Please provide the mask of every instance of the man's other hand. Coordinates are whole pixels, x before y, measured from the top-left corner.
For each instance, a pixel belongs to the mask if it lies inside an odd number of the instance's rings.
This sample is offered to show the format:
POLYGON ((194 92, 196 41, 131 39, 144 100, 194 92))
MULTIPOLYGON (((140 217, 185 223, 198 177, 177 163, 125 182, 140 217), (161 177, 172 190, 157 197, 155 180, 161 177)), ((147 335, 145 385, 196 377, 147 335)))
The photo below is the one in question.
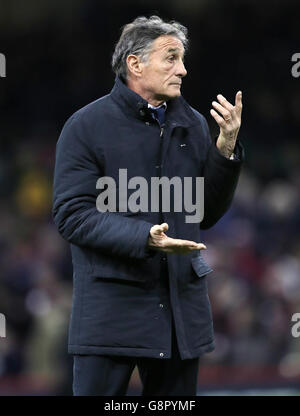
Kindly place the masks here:
POLYGON ((220 133, 216 144, 218 149, 225 157, 230 158, 234 150, 239 130, 241 125, 242 105, 242 92, 240 91, 236 93, 235 102, 235 106, 228 102, 226 98, 220 94, 217 97, 219 102, 213 101, 212 104, 214 109, 209 110, 211 114, 220 127, 220 133))
POLYGON ((150 230, 150 235, 148 241, 148 246, 153 249, 169 253, 178 254, 186 254, 194 250, 199 250, 206 249, 205 245, 201 243, 197 243, 193 241, 172 238, 168 237, 165 233, 169 228, 167 223, 163 223, 160 225, 154 225, 150 230))

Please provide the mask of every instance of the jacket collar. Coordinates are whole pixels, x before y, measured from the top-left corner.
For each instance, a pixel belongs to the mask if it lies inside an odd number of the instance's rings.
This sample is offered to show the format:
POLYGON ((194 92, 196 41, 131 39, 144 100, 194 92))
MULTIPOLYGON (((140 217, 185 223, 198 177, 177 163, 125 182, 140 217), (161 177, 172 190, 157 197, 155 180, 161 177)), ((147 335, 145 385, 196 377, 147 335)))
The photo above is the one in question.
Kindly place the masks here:
MULTIPOLYGON (((125 83, 117 76, 115 80, 115 84, 110 94, 113 100, 120 105, 125 113, 130 113, 131 115, 144 121, 152 119, 151 111, 148 107, 148 102, 139 95, 127 87, 125 83)), ((190 127, 200 123, 199 119, 195 115, 187 103, 182 96, 175 98, 167 101, 166 119, 166 123, 174 127, 190 127)))

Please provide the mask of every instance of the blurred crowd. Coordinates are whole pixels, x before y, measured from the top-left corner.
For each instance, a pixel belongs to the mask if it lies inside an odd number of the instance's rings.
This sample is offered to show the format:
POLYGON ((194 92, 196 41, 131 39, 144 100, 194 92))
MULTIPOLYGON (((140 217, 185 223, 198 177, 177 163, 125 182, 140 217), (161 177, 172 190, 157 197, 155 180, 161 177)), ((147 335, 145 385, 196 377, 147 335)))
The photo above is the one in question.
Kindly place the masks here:
MULTIPOLYGON (((293 53, 299 52, 296 29, 300 15, 300 7, 293 1, 272 1, 272 8, 265 8, 267 0, 261 2, 209 1, 171 2, 145 1, 113 1, 105 3, 94 0, 57 2, 43 1, 43 8, 31 0, 22 8, 20 2, 14 0, 4 3, 0 18, 0 52, 5 54, 7 61, 7 78, 0 80, 0 123, 1 127, 0 180, 0 312, 6 316, 6 338, 0 338, 0 394, 71 394, 72 360, 67 354, 67 334, 72 295, 72 267, 69 248, 56 231, 51 215, 53 170, 55 157, 55 145, 64 122, 77 109, 110 91, 115 80, 110 65, 111 53, 120 33, 120 27, 137 16, 155 12, 168 19, 175 18, 190 29, 191 46, 186 61, 188 76, 184 81, 183 94, 187 101, 207 117, 213 137, 218 131, 209 114, 211 102, 220 91, 231 101, 239 89, 243 90, 244 112, 240 138, 246 150, 246 160, 232 207, 216 226, 202 233, 208 249, 203 255, 215 271, 209 276, 210 298, 213 312, 216 337, 216 351, 201 357, 201 368, 211 367, 244 369, 244 383, 253 368, 265 369, 257 377, 256 383, 263 383, 262 375, 269 371, 273 382, 300 384, 300 339, 291 335, 291 316, 300 311, 300 147, 299 143, 300 111, 300 80, 292 77, 290 60, 293 53)), ((200 371, 207 384, 218 385, 218 378, 200 371)))

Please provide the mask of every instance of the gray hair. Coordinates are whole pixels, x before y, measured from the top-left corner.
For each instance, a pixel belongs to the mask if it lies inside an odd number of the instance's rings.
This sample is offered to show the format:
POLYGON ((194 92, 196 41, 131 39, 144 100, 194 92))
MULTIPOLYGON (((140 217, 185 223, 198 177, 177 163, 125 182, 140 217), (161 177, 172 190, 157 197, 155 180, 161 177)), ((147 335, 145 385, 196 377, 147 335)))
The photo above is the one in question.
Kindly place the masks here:
POLYGON ((137 17, 132 23, 126 24, 123 28, 120 38, 116 45, 112 58, 112 69, 119 77, 126 81, 128 76, 127 64, 126 60, 128 55, 133 54, 140 57, 142 62, 146 62, 152 47, 153 41, 160 36, 165 35, 169 35, 177 37, 182 43, 186 51, 188 44, 188 40, 187 36, 188 32, 187 28, 176 21, 165 22, 159 17, 154 15, 148 18, 144 17, 137 17))

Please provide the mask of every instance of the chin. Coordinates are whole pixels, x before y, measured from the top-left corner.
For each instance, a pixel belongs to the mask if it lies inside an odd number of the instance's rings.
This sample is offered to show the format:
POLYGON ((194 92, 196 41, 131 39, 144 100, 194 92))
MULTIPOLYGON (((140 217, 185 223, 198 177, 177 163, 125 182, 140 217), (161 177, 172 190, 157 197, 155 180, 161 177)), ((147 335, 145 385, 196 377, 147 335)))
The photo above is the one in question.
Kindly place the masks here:
POLYGON ((181 93, 180 89, 168 93, 167 95, 169 99, 178 97, 182 94, 181 93))
POLYGON ((172 94, 172 97, 170 98, 175 98, 181 96, 181 92, 179 91, 176 93, 172 94))
POLYGON ((173 90, 171 95, 174 97, 177 97, 181 95, 181 88, 179 87, 175 87, 173 90))

